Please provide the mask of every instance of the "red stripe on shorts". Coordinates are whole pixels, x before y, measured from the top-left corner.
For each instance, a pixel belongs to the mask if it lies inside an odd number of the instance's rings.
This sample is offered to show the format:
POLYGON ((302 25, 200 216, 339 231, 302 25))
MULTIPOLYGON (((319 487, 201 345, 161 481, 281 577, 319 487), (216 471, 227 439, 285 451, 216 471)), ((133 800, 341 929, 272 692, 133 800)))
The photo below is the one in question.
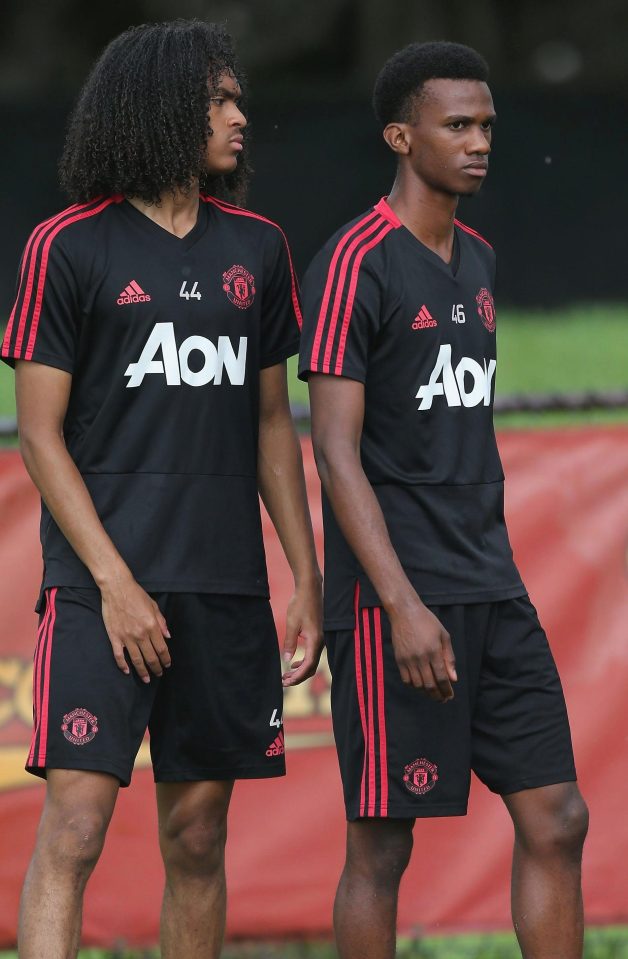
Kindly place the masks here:
POLYGON ((45 611, 39 627, 33 667, 33 731, 27 763, 28 767, 33 765, 35 751, 41 716, 41 700, 40 691, 41 665, 47 634, 48 625, 50 617, 49 591, 45 591, 45 611))
POLYGON ((45 658, 43 672, 42 695, 40 735, 37 766, 44 767, 45 765, 47 743, 50 678, 50 667, 54 628, 56 617, 56 600, 57 588, 52 588, 50 592, 50 603, 51 611, 48 629, 48 640, 46 644, 45 658))

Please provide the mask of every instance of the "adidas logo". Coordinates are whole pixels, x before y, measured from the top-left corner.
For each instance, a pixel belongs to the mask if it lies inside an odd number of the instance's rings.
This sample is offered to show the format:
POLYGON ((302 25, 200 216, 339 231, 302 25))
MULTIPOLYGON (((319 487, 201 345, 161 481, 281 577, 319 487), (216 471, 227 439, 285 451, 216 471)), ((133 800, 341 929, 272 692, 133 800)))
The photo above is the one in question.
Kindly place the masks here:
POLYGON ((118 305, 123 305, 132 303, 145 302, 150 301, 151 299, 150 295, 144 292, 137 282, 132 280, 122 292, 116 301, 118 305))
POLYGON ((432 317, 424 303, 419 311, 412 324, 412 329, 416 330, 435 327, 438 325, 436 320, 432 317))
POLYGON ((285 753, 284 744, 284 735, 282 730, 270 745, 266 751, 266 756, 271 757, 281 755, 285 753))

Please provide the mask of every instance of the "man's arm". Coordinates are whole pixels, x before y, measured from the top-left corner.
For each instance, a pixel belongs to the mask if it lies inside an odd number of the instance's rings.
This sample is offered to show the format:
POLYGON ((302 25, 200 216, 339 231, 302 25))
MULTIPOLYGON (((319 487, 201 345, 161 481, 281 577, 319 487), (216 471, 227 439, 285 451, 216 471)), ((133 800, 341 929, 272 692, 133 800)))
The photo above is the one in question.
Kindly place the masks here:
POLYGON ((446 701, 453 697, 452 682, 456 682, 455 662, 449 634, 421 601, 408 579, 392 546, 382 511, 361 465, 360 444, 364 414, 364 387, 362 383, 343 377, 311 373, 308 379, 311 404, 313 446, 320 477, 344 536, 375 588, 391 622, 393 648, 403 682, 424 690, 433 700, 446 701))
POLYGON ((68 404, 72 377, 68 372, 34 362, 16 361, 16 394, 21 453, 26 467, 55 521, 78 556, 88 568, 101 592, 103 617, 117 665, 125 673, 130 673, 124 654, 125 647, 139 676, 146 682, 150 681, 149 670, 156 675, 162 675, 162 667, 170 666, 170 657, 164 637, 169 637, 167 625, 157 605, 137 583, 103 527, 82 477, 66 448, 63 437, 63 424, 68 404))
POLYGON ((321 576, 318 566, 308 505, 300 446, 290 412, 285 362, 261 370, 258 472, 258 483, 260 494, 277 532, 294 577, 295 591, 288 606, 284 644, 284 660, 289 663, 295 655, 299 634, 304 642, 304 658, 286 670, 283 680, 284 686, 296 685, 316 672, 322 648, 322 617, 321 576))

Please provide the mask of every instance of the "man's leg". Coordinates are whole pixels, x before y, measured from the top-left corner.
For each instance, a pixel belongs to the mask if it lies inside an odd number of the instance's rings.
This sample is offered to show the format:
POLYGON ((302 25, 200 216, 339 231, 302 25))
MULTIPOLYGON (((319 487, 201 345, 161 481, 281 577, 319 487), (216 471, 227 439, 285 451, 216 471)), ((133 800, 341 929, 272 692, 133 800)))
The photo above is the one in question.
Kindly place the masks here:
POLYGON ((348 823, 346 861, 337 892, 334 909, 334 923, 338 952, 341 959, 391 959, 395 956, 397 904, 399 883, 409 861, 413 843, 412 834, 414 819, 365 819, 348 823))
POLYGON ((515 930, 524 959, 581 959, 583 944, 583 911, 581 885, 581 857, 588 824, 588 812, 575 781, 517 792, 503 797, 514 824, 515 836, 512 876, 512 913, 515 930))
POLYGON ((228 809, 233 786, 233 781, 215 782, 160 783, 157 787, 160 845, 166 872, 166 879, 161 922, 161 946, 163 959, 201 959, 212 959, 219 956, 224 934, 226 907, 226 888, 224 862, 228 809))
POLYGON ((119 789, 119 780, 109 774, 86 771, 54 769, 48 771, 46 799, 39 826, 35 848, 27 873, 21 898, 18 934, 19 959, 70 959, 77 955, 80 941, 83 893, 88 879, 100 855, 119 789))

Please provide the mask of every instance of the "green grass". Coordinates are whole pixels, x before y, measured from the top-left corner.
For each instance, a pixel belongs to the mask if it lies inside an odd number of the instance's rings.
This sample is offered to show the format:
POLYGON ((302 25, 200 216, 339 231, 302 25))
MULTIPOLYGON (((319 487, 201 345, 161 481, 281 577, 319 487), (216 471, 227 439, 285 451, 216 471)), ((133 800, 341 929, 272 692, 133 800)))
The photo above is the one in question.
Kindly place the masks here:
MULTIPOLYGON (((397 950, 398 959, 520 959, 521 954, 512 933, 491 933, 399 940, 397 950)), ((232 943, 225 946, 222 953, 223 959, 334 959, 338 955, 330 942, 294 942, 281 944, 243 943, 232 943)), ((628 927, 589 928, 585 934, 584 959, 628 959, 628 927)), ((121 949, 114 951, 87 949, 79 953, 80 959, 158 959, 158 950, 137 951, 121 949)), ((0 953, 0 959, 17 959, 17 952, 0 953)))
POLYGON ((8 367, 5 363, 0 362, 0 417, 6 417, 13 416, 15 412, 14 375, 12 369, 8 367))

